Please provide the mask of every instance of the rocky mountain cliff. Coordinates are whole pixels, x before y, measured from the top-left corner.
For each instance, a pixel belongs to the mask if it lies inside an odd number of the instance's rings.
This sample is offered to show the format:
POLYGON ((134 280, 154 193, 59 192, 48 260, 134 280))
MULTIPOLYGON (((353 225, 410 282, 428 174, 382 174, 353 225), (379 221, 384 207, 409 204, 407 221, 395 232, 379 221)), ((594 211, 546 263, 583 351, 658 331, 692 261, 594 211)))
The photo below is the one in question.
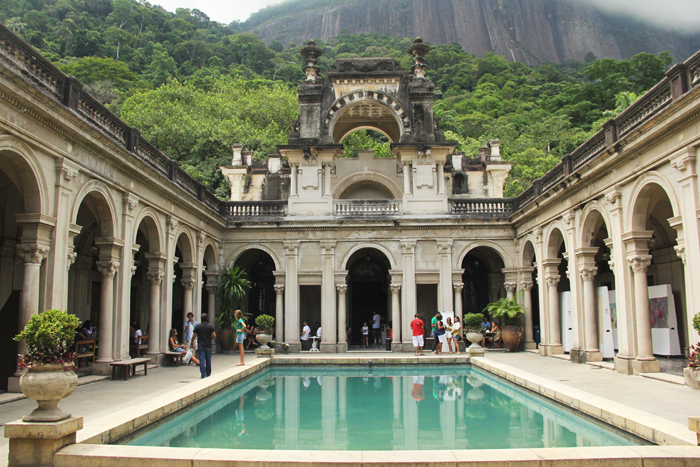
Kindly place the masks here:
POLYGON ((688 35, 664 30, 627 18, 606 14, 578 0, 292 0, 277 6, 269 7, 255 14, 242 26, 268 43, 272 40, 278 40, 284 44, 291 42, 300 43, 312 38, 325 41, 342 33, 373 33, 409 37, 422 37, 431 44, 458 42, 466 51, 480 56, 486 51, 492 51, 510 60, 534 65, 544 62, 561 63, 571 59, 583 61, 592 53, 598 58, 627 58, 639 52, 657 53, 668 49, 677 60, 683 60, 700 48, 700 34, 688 35))

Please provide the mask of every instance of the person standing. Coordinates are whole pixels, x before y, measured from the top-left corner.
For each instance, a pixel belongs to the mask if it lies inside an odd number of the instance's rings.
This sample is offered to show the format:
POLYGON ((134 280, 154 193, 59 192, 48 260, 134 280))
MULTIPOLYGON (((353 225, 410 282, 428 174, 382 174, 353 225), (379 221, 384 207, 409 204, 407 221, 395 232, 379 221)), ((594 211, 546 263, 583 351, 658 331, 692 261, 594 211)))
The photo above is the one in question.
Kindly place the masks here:
POLYGON ((369 347, 368 346, 368 343, 369 329, 366 322, 364 322, 361 330, 362 334, 362 341, 365 348, 369 347))
POLYGON ((241 366, 245 364, 244 355, 244 343, 246 336, 246 331, 247 329, 244 321, 241 310, 235 310, 236 326, 236 342, 238 346, 240 355, 240 363, 235 366, 241 366))
POLYGON ((208 315, 204 312, 201 317, 202 322, 196 325, 193 330, 193 335, 190 342, 190 346, 194 345, 195 338, 198 338, 198 352, 200 367, 200 371, 202 379, 211 375, 212 368, 211 367, 212 343, 216 337, 214 326, 208 322, 208 315))
POLYGON ((460 342, 462 338, 461 333, 461 325, 459 317, 455 316, 454 321, 452 332, 453 341, 455 345, 457 355, 461 354, 460 349, 460 342))
POLYGON ((302 350, 307 350, 308 348, 308 342, 311 330, 306 321, 303 322, 303 327, 300 338, 302 350))
POLYGON ((375 313, 372 318, 372 331, 374 343, 375 344, 381 343, 380 336, 380 332, 381 318, 379 314, 375 311, 375 313))
POLYGON ((445 340, 445 336, 446 328, 442 320, 442 316, 439 312, 436 316, 436 336, 435 338, 438 343, 437 351, 435 352, 439 355, 442 355, 442 347, 445 340))
POLYGON ((412 330, 413 339, 413 343, 415 350, 416 355, 424 355, 423 350, 424 343, 423 339, 424 331, 424 326, 423 322, 420 318, 418 313, 416 313, 413 320, 411 321, 410 326, 412 330))
MULTIPOLYGON (((189 312, 187 315, 188 320, 185 322, 183 335, 184 333, 184 349, 188 350, 190 346, 190 341, 192 340, 193 328, 199 323, 194 320, 194 316, 192 312, 189 312)), ((196 346, 191 349, 196 352, 196 346)))
POLYGON ((437 312, 431 320, 431 335, 433 338, 433 342, 431 352, 436 354, 436 350, 438 346, 438 338, 436 334, 438 317, 437 319, 437 316, 441 313, 437 312))
POLYGON ((448 349, 448 353, 451 354, 453 353, 452 348, 452 330, 453 330, 451 318, 447 316, 446 320, 445 331, 445 336, 447 343, 448 349))

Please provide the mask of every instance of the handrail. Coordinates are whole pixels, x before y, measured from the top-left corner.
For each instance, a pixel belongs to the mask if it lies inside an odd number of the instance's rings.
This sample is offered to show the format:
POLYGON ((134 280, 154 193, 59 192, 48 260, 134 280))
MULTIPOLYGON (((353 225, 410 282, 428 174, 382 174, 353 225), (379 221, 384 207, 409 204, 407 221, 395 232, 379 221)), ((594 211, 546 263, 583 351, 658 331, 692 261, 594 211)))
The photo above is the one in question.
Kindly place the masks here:
POLYGON ((449 198, 450 213, 473 218, 507 218, 511 216, 514 211, 515 202, 515 198, 449 198))
POLYGON ((338 216, 374 216, 401 215, 402 200, 390 199, 382 199, 378 200, 366 199, 348 200, 346 199, 334 200, 334 213, 338 216))
POLYGON ((221 213, 224 217, 231 218, 245 218, 276 217, 282 217, 286 216, 287 200, 280 201, 276 200, 274 201, 225 201, 221 202, 221 213))

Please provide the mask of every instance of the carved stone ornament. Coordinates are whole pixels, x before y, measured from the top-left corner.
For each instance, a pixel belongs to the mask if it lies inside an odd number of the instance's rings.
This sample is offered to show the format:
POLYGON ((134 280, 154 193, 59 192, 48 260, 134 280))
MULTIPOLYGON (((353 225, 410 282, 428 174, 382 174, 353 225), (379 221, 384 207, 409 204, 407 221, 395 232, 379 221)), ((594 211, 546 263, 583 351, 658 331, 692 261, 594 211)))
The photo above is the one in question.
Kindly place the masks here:
POLYGON ((179 219, 177 217, 173 216, 169 216, 167 222, 168 232, 173 233, 177 227, 179 223, 179 219))
POLYGON ((281 295, 284 291, 285 286, 283 285, 274 285, 274 289, 276 293, 276 294, 281 295))
POLYGON ((652 259, 651 255, 637 255, 626 259, 628 259, 629 264, 632 268, 635 273, 645 273, 650 265, 652 259))
POLYGON ((460 293, 461 293, 464 287, 464 284, 462 283, 453 283, 453 288, 455 292, 460 293))
POLYGON ((677 256, 681 259, 684 264, 686 264, 687 259, 686 254, 686 249, 684 244, 680 244, 673 247, 676 252, 677 256))
POLYGON ((545 278, 546 282, 549 287, 556 287, 558 284, 560 280, 560 276, 558 275, 550 275, 545 278))
POLYGON ((517 284, 514 282, 508 282, 504 283, 504 287, 508 293, 514 293, 517 287, 517 284))
POLYGON ((97 261, 97 268, 104 278, 113 278, 118 270, 120 263, 117 261, 97 261))
POLYGON ((621 192, 616 187, 616 189, 610 192, 605 194, 605 198, 608 203, 612 205, 616 203, 622 196, 621 192))
POLYGON ((396 294, 400 293, 401 287, 401 285, 397 284, 393 284, 391 285, 390 286, 391 292, 392 294, 396 294))
POLYGON ((67 183, 71 181, 78 176, 79 172, 79 170, 72 167, 66 166, 65 165, 61 167, 62 176, 67 183))
POLYGON ((182 287, 186 290, 193 290, 196 282, 195 279, 185 279, 181 280, 182 287))
POLYGON ((568 211, 562 215, 562 218, 564 222, 568 225, 570 225, 574 217, 572 212, 570 211, 568 211))
POLYGON ((44 259, 48 257, 49 252, 49 248, 45 247, 40 247, 36 245, 31 245, 21 244, 17 246, 18 254, 23 259, 24 263, 35 264, 41 264, 44 259))
POLYGON ((67 259, 66 268, 68 272, 73 264, 74 264, 78 254, 73 251, 71 251, 67 253, 67 259))
POLYGON ((521 281, 521 289, 525 292, 530 292, 532 289, 533 285, 534 285, 532 281, 521 281))
POLYGON ((163 271, 159 271, 157 272, 148 272, 146 276, 151 285, 155 285, 160 286, 164 277, 165 273, 163 271))
POLYGON ((425 74, 428 68, 428 66, 425 60, 425 55, 430 51, 430 47, 426 44, 424 44, 422 40, 419 36, 409 48, 407 52, 413 56, 414 64, 411 69, 414 79, 425 79, 425 74))
POLYGON ((134 195, 130 193, 124 193, 123 196, 123 200, 126 205, 129 212, 133 211, 138 205, 140 200, 139 198, 134 195))
POLYGON ((318 57, 323 56, 323 49, 317 46, 313 40, 309 40, 307 45, 301 48, 300 53, 305 58, 305 65, 302 69, 306 75, 306 81, 313 82, 319 77, 319 69, 316 65, 318 57))
POLYGON ((598 267, 581 267, 579 270, 580 275, 583 281, 593 281, 596 275, 598 267))
POLYGON ((343 284, 339 284, 341 285, 336 285, 336 288, 339 294, 345 294, 347 291, 347 285, 343 284))

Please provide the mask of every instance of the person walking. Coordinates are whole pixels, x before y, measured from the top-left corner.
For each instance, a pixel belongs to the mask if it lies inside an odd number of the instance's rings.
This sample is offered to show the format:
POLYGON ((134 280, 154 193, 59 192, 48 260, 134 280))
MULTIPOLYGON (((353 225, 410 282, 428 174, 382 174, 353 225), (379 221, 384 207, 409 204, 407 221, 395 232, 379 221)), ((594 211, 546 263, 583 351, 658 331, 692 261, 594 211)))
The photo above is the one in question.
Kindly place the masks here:
MULTIPOLYGON (((199 323, 194 320, 194 315, 191 311, 187 315, 187 319, 189 319, 185 322, 184 329, 184 342, 183 342, 185 350, 189 350, 190 344, 192 337, 194 327, 199 323)), ((191 349, 196 352, 196 346, 191 349)))
POLYGON ((208 322, 208 315, 204 312, 201 317, 202 322, 196 325, 193 330, 193 335, 189 345, 193 347, 196 338, 198 341, 198 352, 200 367, 200 371, 202 379, 211 375, 212 368, 211 366, 212 344, 216 337, 214 326, 208 322))
POLYGON ((241 366, 245 364, 244 357, 244 344, 246 336, 246 332, 247 328, 244 320, 242 314, 241 310, 235 310, 236 326, 236 342, 239 349, 240 357, 240 363, 235 366, 241 366))
POLYGON ((372 318, 372 331, 374 343, 375 344, 381 343, 380 332, 381 318, 379 314, 375 311, 375 312, 372 318))
POLYGON ((424 325, 418 313, 416 313, 413 320, 411 321, 410 326, 412 330, 413 339, 413 343, 415 350, 415 355, 424 355, 423 350, 424 343, 423 339, 424 331, 424 325))

